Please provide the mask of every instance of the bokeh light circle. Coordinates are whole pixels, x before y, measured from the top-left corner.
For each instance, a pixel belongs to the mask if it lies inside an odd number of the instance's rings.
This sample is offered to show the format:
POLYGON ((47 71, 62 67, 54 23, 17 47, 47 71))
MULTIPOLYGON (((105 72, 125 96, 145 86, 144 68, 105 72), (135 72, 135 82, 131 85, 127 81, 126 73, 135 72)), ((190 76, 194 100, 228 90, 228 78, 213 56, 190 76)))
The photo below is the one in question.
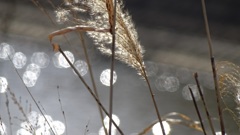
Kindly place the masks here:
POLYGON ((12 60, 12 58, 15 53, 15 52, 14 48, 10 45, 6 43, 5 44, 4 42, 0 44, 0 59, 7 60, 9 60, 9 56, 12 60))
POLYGON ((178 78, 174 76, 170 75, 163 74, 161 75, 155 80, 155 84, 156 88, 160 91, 163 91, 174 92, 178 90, 180 85, 178 78))
MULTIPOLYGON (((86 62, 82 60, 77 60, 76 62, 75 60, 74 66, 80 74, 82 76, 86 75, 88 71, 88 66, 86 62)), ((73 72, 76 74, 74 70, 73 72)))
MULTIPOLYGON (((63 55, 60 53, 57 60, 59 61, 59 65, 64 68, 68 68, 71 66, 69 64, 63 55)), ((68 51, 64 51, 64 53, 73 65, 74 62, 74 56, 72 52, 68 51)))
POLYGON ((26 64, 27 63, 27 59, 26 55, 21 52, 16 52, 13 57, 12 61, 15 67, 15 68, 19 69, 23 68, 26 64))
POLYGON ((52 127, 55 133, 55 134, 60 135, 64 133, 65 131, 65 125, 60 121, 53 121, 52 123, 52 127))
MULTIPOLYGON (((184 87, 183 87, 182 91, 182 95, 185 100, 189 100, 189 101, 193 100, 190 92, 189 87, 191 88, 196 101, 200 100, 200 95, 198 91, 197 85, 193 84, 189 84, 187 85, 184 87)), ((203 94, 203 89, 200 85, 202 92, 203 94)))
MULTIPOLYGON (((162 130, 162 129, 159 122, 157 123, 152 127, 152 131, 153 135, 163 135, 162 130)), ((169 135, 171 130, 171 128, 168 122, 164 121, 162 121, 162 122, 166 135, 169 135)))
POLYGON ((49 57, 46 53, 42 52, 37 52, 33 53, 33 54, 31 58, 31 62, 37 65, 41 68, 45 68, 49 65, 50 61, 49 57))
POLYGON ((23 77, 22 78, 24 83, 27 87, 31 87, 35 86, 36 83, 38 78, 37 74, 31 71, 26 71, 23 73, 23 77))
MULTIPOLYGON (((110 86, 110 76, 111 70, 110 69, 107 69, 103 70, 100 76, 100 80, 102 84, 106 86, 110 86)), ((117 75, 115 71, 113 71, 113 85, 117 80, 117 75)))
POLYGON ((36 74, 38 78, 41 72, 41 70, 39 66, 33 63, 32 63, 30 64, 26 67, 26 71, 30 71, 36 74))

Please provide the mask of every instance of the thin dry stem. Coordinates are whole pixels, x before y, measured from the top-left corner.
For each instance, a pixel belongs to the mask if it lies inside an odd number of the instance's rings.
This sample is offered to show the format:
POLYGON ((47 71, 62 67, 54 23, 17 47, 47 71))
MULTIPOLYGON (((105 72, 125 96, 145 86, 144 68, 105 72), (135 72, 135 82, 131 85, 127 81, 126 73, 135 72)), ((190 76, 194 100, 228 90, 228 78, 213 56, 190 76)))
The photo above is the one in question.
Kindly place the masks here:
POLYGON ((196 73, 194 73, 194 77, 198 88, 198 91, 199 93, 204 106, 204 109, 206 113, 209 124, 213 135, 215 135, 216 134, 212 123, 211 117, 207 108, 207 106, 202 92, 198 79, 198 74, 196 73))
POLYGON ((143 75, 145 79, 148 86, 148 88, 150 92, 152 101, 153 101, 154 107, 159 121, 160 125, 163 135, 166 135, 162 121, 161 115, 160 115, 157 104, 155 98, 155 97, 152 90, 149 80, 146 74, 146 70, 144 68, 143 70, 143 75))
POLYGON ((115 54, 115 48, 116 36, 116 32, 115 28, 116 24, 116 6, 117 8, 116 4, 117 4, 116 0, 114 0, 114 4, 113 6, 113 1, 111 0, 106 0, 106 6, 108 11, 109 19, 110 28, 110 32, 112 35, 112 45, 111 52, 112 50, 111 64, 110 81, 110 92, 109 96, 110 94, 109 103, 110 101, 109 106, 109 116, 110 114, 109 121, 109 135, 113 134, 112 133, 112 121, 113 105, 113 74, 114 70, 115 54))
POLYGON ((218 87, 217 76, 216 71, 215 62, 213 54, 212 47, 211 36, 209 28, 207 15, 206 8, 205 0, 201 0, 202 5, 202 9, 204 18, 205 26, 208 42, 209 49, 209 53, 211 62, 212 70, 214 82, 216 95, 217 104, 218 112, 220 120, 220 124, 221 130, 222 135, 225 135, 225 131, 223 117, 221 109, 220 100, 220 95, 218 87))
POLYGON ((190 91, 191 96, 193 100, 194 106, 195 108, 200 121, 201 126, 203 130, 204 135, 207 135, 205 130, 201 116, 197 105, 196 100, 191 88, 189 87, 188 87, 190 91))
MULTIPOLYGON (((86 47, 86 46, 83 36, 81 32, 79 32, 83 50, 85 57, 89 70, 91 80, 94 92, 96 96, 97 97, 99 98, 98 92, 96 86, 95 81, 93 75, 92 66, 91 66, 88 54, 86 47)), ((106 127, 103 120, 104 120, 103 113, 101 108, 97 103, 99 112, 100 113, 101 123, 104 129, 105 135, 108 135, 106 127)))

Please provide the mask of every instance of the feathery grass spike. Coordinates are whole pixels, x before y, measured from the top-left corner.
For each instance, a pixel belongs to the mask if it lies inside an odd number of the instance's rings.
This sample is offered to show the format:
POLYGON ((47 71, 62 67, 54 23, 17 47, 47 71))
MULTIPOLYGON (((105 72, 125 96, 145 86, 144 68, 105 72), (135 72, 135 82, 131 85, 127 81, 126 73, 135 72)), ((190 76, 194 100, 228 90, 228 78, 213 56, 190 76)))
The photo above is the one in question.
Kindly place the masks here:
MULTIPOLYGON (((143 51, 142 47, 138 41, 138 37, 130 16, 125 11, 125 14, 122 10, 122 3, 118 3, 117 7, 116 18, 116 48, 115 53, 116 59, 117 59, 125 63, 134 68, 142 75, 143 75, 142 67, 143 65, 143 51)), ((106 33, 88 32, 88 35, 94 39, 95 43, 98 47, 98 48, 102 53, 107 55, 111 55, 111 38, 112 38, 110 33, 106 33)), ((109 19, 107 16, 107 12, 104 11, 107 9, 104 9, 100 8, 96 5, 95 9, 93 6, 94 11, 92 11, 94 17, 94 21, 90 23, 98 27, 108 28, 110 27, 106 25, 109 19), (100 10, 96 10, 97 8, 100 10)))
POLYGON ((239 117, 240 117, 239 111, 240 105, 240 68, 239 66, 227 61, 221 61, 216 64, 217 70, 218 79, 220 96, 226 107, 224 110, 228 111, 232 116, 236 123, 239 128, 240 126, 240 121, 239 117))
POLYGON ((113 35, 112 30, 114 26, 114 10, 113 1, 111 0, 106 0, 106 6, 108 11, 109 21, 111 31, 110 29, 110 31, 113 35))
MULTIPOLYGON (((84 12, 80 8, 85 6, 87 12, 91 17, 90 19, 76 18, 76 16, 69 22, 75 22, 72 27, 68 27, 54 32, 49 35, 50 42, 52 42, 53 38, 56 36, 62 35, 68 33, 72 31, 85 31, 93 40, 98 49, 104 54, 109 56, 112 54, 111 49, 112 41, 111 28, 113 24, 113 18, 112 11, 109 15, 109 10, 113 10, 112 4, 108 4, 109 8, 106 8, 106 0, 82 0, 79 4, 83 6, 76 6, 72 3, 70 10, 78 12, 84 12)), ((142 77, 144 74, 143 72, 144 68, 143 56, 144 50, 140 44, 138 40, 138 36, 130 15, 122 10, 123 9, 123 5, 121 1, 118 1, 116 6, 116 27, 115 25, 116 31, 116 41, 115 58, 119 60, 136 69, 142 77)))

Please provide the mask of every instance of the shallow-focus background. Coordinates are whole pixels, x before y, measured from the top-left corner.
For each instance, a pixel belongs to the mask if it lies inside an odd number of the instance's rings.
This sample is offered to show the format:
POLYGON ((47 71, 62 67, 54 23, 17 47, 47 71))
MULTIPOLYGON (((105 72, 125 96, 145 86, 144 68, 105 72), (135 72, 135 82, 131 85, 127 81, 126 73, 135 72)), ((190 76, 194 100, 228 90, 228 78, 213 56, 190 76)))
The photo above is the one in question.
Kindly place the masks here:
MULTIPOLYGON (((182 95, 182 90, 185 85, 195 83, 192 74, 198 71, 200 82, 204 90, 212 117, 217 117, 217 112, 214 95, 208 49, 201 7, 201 1, 194 1, 186 0, 180 2, 176 0, 129 0, 124 2, 126 10, 131 14, 137 30, 139 34, 139 39, 142 45, 146 50, 144 58, 148 68, 151 72, 150 80, 155 94, 161 115, 173 112, 177 112, 185 114, 195 120, 198 120, 197 115, 192 102, 184 99, 182 95), (175 92, 165 92, 157 90, 156 83, 156 79, 163 74, 170 74, 178 78, 180 83, 179 89, 175 92)), ((93 133, 97 133, 101 126, 98 110, 95 102, 84 86, 70 68, 66 69, 60 69, 55 67, 52 61, 54 54, 48 40, 48 34, 63 27, 62 25, 53 25, 50 19, 37 7, 30 1, 20 0, 0 0, 0 42, 6 42, 13 46, 16 52, 23 52, 28 58, 27 64, 31 64, 30 59, 34 52, 45 52, 49 57, 51 61, 48 67, 41 70, 41 73, 35 86, 29 89, 46 114, 51 115, 54 120, 58 120, 64 122, 61 105, 66 117, 68 134, 72 135, 76 134, 93 133), (58 103, 60 98, 62 104, 58 103)), ((114 84, 113 111, 121 120, 120 126, 126 135, 140 132, 157 118, 153 106, 148 89, 143 79, 137 75, 136 71, 125 64, 117 61, 115 68, 117 75, 117 82, 114 84)), ((235 1, 211 0, 206 2, 209 20, 209 23, 213 41, 214 55, 217 61, 226 60, 239 64, 240 22, 239 2, 235 1)), ((33 102, 10 61, 0 61, 0 75, 7 78, 11 91, 15 93, 16 98, 21 101, 24 111, 28 112, 29 108, 38 112, 38 110, 33 102)), ((84 36, 86 41, 95 78, 101 101, 108 109, 109 87, 105 86, 100 82, 99 78, 102 71, 110 67, 110 58, 99 53, 87 36, 84 36)), ((81 47, 79 37, 74 34, 69 34, 67 37, 71 45, 75 47, 75 51, 69 46, 67 41, 61 43, 64 50, 68 50, 73 52, 76 59, 85 59, 81 47)), ((10 103, 9 106, 12 119, 12 129, 14 135, 19 128, 23 117, 18 108, 13 102, 8 94, 10 103)), ((8 113, 5 94, 0 94, 0 116, 2 120, 6 125, 10 134, 8 113)), ((202 133, 186 127, 182 125, 172 125, 172 135, 181 135, 192 134, 197 135, 202 133)), ((229 119, 226 121, 227 131, 232 135, 238 134, 238 129, 234 126, 227 126, 231 124, 233 120, 229 119)), ((54 12, 47 2, 39 0, 48 13, 53 16, 54 12)), ((83 77, 91 86, 89 73, 83 77)), ((22 75, 26 67, 17 71, 22 75)), ((203 118, 206 123, 206 117, 203 118)), ((219 130, 218 125, 216 129, 219 130)))

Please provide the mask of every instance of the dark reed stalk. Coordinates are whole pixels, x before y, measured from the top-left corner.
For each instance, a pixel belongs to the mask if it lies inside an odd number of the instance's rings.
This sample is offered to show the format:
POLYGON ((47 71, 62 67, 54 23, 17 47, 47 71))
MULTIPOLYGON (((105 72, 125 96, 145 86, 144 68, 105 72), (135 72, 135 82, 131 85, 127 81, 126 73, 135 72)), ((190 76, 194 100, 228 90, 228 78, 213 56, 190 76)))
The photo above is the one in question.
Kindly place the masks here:
POLYGON ((215 62, 213 54, 212 44, 210 31, 209 28, 208 20, 207 16, 205 0, 201 0, 202 5, 202 9, 203 13, 205 26, 208 42, 209 49, 209 53, 210 57, 212 70, 213 76, 214 81, 215 89, 217 104, 218 112, 220 120, 221 131, 222 135, 225 135, 225 131, 223 117, 221 109, 220 100, 220 95, 218 86, 217 77, 215 62))
POLYGON ((198 91, 199 93, 204 106, 204 109, 206 113, 209 124, 213 135, 216 135, 212 122, 211 117, 207 108, 207 106, 202 92, 198 78, 198 74, 196 73, 194 73, 194 77, 197 85, 198 91))
POLYGON ((112 35, 112 44, 111 53, 112 51, 111 60, 111 64, 110 79, 110 83, 109 106, 109 135, 110 135, 113 133, 111 132, 112 128, 112 121, 113 105, 113 74, 114 70, 115 56, 115 44, 116 36, 115 32, 116 32, 115 28, 116 24, 116 9, 117 5, 116 7, 117 2, 118 1, 114 0, 114 4, 112 0, 106 0, 106 6, 108 11, 109 19, 110 28, 110 32, 112 35))
MULTIPOLYGON (((59 45, 53 44, 53 45, 56 50, 57 47, 59 51, 64 57, 68 63, 78 76, 79 78, 85 86, 89 92, 101 108, 108 117, 109 117, 109 114, 98 98, 93 92, 86 82, 82 77, 78 71, 70 61, 62 50, 59 45)), ((112 122, 117 129, 121 135, 125 135, 124 134, 117 124, 113 121, 115 120, 112 120, 112 122)))
POLYGON ((191 88, 189 87, 188 87, 192 98, 193 100, 194 106, 195 108, 200 121, 200 122, 204 135, 208 135, 206 133, 206 131, 204 127, 202 119, 197 105, 194 95, 191 88))

